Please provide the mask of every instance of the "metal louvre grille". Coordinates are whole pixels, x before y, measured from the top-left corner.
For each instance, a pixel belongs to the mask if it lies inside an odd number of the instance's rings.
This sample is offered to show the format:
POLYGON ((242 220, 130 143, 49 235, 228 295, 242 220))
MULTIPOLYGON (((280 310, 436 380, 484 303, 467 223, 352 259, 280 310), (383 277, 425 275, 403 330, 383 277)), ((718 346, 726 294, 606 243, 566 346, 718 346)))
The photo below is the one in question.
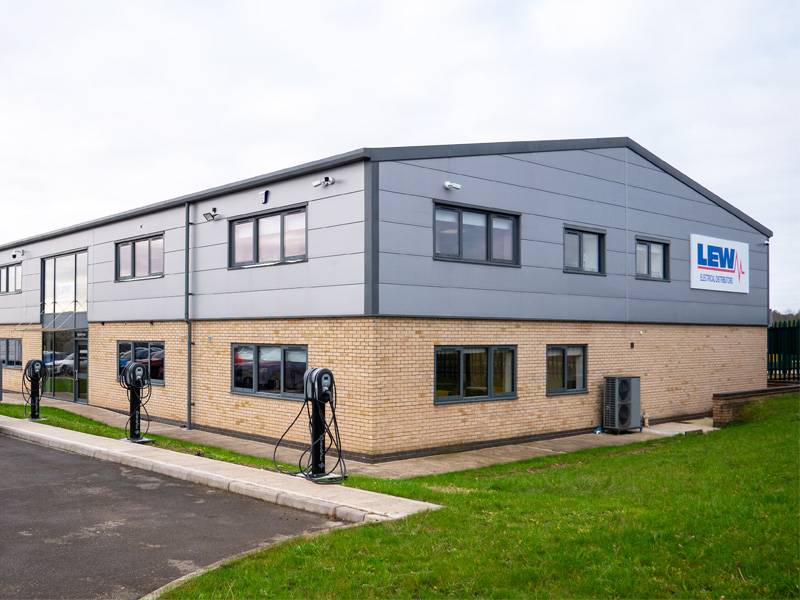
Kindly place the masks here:
POLYGON ((603 414, 603 428, 617 428, 617 412, 616 408, 617 382, 616 378, 606 378, 605 383, 604 397, 603 414))

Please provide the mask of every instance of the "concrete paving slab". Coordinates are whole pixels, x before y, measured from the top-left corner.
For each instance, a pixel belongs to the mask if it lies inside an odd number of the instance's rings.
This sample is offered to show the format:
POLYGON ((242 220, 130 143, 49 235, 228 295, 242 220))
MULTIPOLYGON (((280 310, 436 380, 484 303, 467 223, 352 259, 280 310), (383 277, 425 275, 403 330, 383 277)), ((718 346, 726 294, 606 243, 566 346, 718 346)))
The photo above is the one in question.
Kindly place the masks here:
POLYGON ((252 497, 332 517, 355 519, 359 521, 397 519, 422 511, 436 509, 437 505, 343 486, 317 485, 302 478, 171 451, 159 448, 100 437, 0 415, 0 433, 42 445, 89 456, 252 497))

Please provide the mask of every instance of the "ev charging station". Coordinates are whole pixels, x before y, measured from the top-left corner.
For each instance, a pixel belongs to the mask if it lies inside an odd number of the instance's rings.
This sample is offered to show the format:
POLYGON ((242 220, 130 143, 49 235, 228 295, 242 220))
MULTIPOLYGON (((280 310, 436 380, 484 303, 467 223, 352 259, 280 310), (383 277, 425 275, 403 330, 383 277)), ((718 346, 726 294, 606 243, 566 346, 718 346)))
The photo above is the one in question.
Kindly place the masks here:
POLYGON ((48 377, 48 372, 42 360, 36 359, 32 359, 27 362, 23 371, 22 382, 22 393, 26 407, 30 405, 30 415, 29 420, 34 421, 45 420, 40 417, 40 402, 42 389, 48 377))
MULTIPOLYGON (((121 387, 125 389, 129 400, 129 404, 128 437, 124 439, 133 443, 144 444, 154 441, 143 436, 141 429, 141 413, 143 409, 147 415, 145 406, 150 397, 152 389, 148 367, 140 362, 130 361, 122 370, 119 380, 121 387)), ((149 429, 149 416, 147 421, 149 429)))
POLYGON ((343 482, 347 476, 346 464, 342 455, 341 443, 336 415, 336 386, 332 371, 326 368, 308 368, 303 377, 304 403, 291 425, 286 430, 276 445, 273 455, 276 469, 283 473, 303 477, 315 483, 325 484, 343 482), (311 436, 311 444, 303 452, 298 462, 298 471, 288 472, 279 466, 276 456, 278 449, 291 429, 297 422, 305 410, 308 420, 308 425, 311 436), (326 469, 326 456, 331 450, 335 450, 336 462, 330 469, 326 469), (330 411, 330 417, 326 416, 326 405, 330 411))

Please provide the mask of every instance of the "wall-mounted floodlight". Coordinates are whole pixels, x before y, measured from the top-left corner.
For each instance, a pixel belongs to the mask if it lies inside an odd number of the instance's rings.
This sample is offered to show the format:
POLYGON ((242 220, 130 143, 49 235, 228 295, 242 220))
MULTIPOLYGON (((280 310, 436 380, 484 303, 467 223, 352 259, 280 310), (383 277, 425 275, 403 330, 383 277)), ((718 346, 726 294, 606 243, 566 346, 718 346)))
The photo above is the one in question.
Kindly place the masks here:
POLYGON ((335 178, 331 176, 324 176, 321 180, 317 180, 312 183, 312 186, 316 188, 321 186, 323 187, 327 187, 335 183, 335 178))
POLYGON ((207 212, 203 213, 203 216, 207 222, 211 222, 216 220, 216 218, 220 215, 218 215, 216 207, 213 207, 211 211, 212 212, 207 212))
POLYGON ((449 181, 445 181, 444 184, 445 189, 450 190, 459 190, 463 187, 462 186, 461 184, 449 181))

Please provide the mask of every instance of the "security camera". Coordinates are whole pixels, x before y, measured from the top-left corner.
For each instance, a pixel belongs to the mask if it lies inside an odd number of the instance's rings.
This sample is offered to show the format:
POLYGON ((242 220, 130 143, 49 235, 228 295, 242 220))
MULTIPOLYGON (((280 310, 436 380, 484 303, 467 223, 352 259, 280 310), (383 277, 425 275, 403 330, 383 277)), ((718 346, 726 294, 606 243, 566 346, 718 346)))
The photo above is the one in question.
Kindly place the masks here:
POLYGON ((335 184, 335 178, 331 176, 324 176, 321 180, 317 180, 312 183, 312 187, 321 187, 319 186, 326 187, 335 184))
POLYGON ((462 185, 454 182, 449 181, 445 181, 444 184, 445 189, 450 190, 460 190, 462 187, 462 185))
POLYGON ((24 251, 21 249, 17 249, 12 251, 11 258, 13 260, 15 260, 24 256, 24 251))

